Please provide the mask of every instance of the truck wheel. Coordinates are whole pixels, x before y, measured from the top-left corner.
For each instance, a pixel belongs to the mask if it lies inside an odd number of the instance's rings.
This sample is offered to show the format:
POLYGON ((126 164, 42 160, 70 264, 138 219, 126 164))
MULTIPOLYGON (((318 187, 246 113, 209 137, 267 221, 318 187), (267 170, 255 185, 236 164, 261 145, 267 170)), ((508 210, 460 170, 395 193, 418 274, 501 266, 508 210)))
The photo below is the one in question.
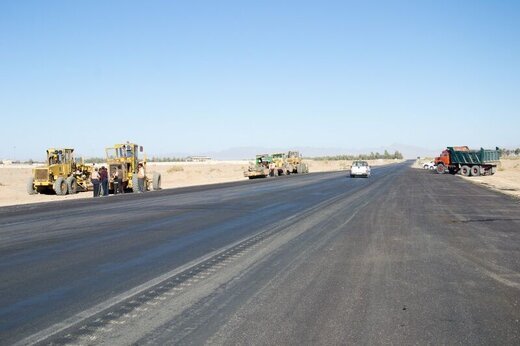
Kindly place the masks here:
POLYGON ((36 193, 36 192, 33 179, 32 176, 27 182, 27 186, 26 184, 27 189, 27 193, 30 195, 32 195, 36 193))
POLYGON ((66 195, 68 191, 67 188, 67 184, 66 180, 62 177, 58 177, 54 183, 53 188, 54 186, 54 190, 56 193, 56 195, 66 195))
POLYGON ((66 181, 69 194, 76 194, 78 191, 78 186, 76 178, 73 176, 69 176, 66 181))
POLYGON ((162 189, 161 188, 161 174, 156 172, 154 172, 153 175, 153 180, 152 184, 153 188, 154 191, 162 189))
POLYGON ((460 174, 464 176, 470 176, 470 167, 466 165, 463 165, 460 170, 460 174))
POLYGON ((437 173, 440 174, 444 174, 445 172, 445 168, 444 164, 440 163, 439 163, 436 168, 437 173))
POLYGON ((491 173, 490 174, 492 175, 496 173, 497 168, 496 167, 492 167, 491 169, 491 173))
POLYGON ((138 183, 138 179, 136 174, 135 173, 132 177, 132 189, 133 193, 138 193, 139 191, 138 183))
POLYGON ((473 165, 470 169, 471 176, 479 176, 480 174, 480 166, 476 165, 474 167, 473 165))

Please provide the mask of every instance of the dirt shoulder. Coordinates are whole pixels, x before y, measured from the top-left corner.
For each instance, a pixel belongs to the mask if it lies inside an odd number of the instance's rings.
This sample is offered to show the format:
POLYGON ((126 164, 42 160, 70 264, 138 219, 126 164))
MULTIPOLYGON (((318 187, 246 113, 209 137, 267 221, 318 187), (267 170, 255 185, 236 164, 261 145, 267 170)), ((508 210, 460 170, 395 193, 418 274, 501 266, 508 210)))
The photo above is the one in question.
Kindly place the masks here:
MULTIPOLYGON (((246 180, 243 173, 249 165, 249 161, 211 161, 207 162, 180 162, 148 163, 147 173, 157 172, 161 173, 162 183, 162 188, 172 188, 246 180)), ((37 165, 0 165, 0 207, 3 206, 64 200, 87 198, 92 198, 92 192, 84 192, 73 195, 60 196, 39 194, 29 195, 26 186, 32 175, 32 169, 37 165)), ((352 161, 323 161, 307 160, 310 172, 320 172, 348 170, 352 161)), ((368 162, 373 166, 383 165, 398 162, 393 160, 374 160, 368 162)))
POLYGON ((495 174, 491 176, 467 177, 461 177, 475 183, 480 184, 497 191, 520 198, 520 159, 501 159, 495 174))
MULTIPOLYGON (((501 159, 499 165, 498 163, 497 171, 494 175, 488 176, 470 177, 466 177, 458 175, 458 177, 465 179, 473 183, 480 184, 494 190, 520 198, 520 158, 516 159, 501 159)), ((422 169, 424 163, 429 160, 417 160, 412 166, 413 168, 422 169)))

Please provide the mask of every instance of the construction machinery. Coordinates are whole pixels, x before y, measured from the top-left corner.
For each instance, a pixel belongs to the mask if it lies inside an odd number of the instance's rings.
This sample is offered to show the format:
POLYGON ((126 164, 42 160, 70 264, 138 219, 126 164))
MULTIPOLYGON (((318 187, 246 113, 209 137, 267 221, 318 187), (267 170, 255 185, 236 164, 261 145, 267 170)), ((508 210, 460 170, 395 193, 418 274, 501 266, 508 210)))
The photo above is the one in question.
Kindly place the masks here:
POLYGON ((272 157, 267 154, 263 154, 259 155, 256 155, 255 162, 251 164, 248 168, 244 173, 244 176, 250 178, 248 179, 263 178, 269 176, 270 171, 269 166, 272 162, 272 157))
POLYGON ((270 168, 270 175, 273 176, 286 175, 298 173, 308 173, 308 168, 307 164, 303 163, 301 155, 298 151, 290 151, 287 153, 278 153, 272 154, 273 161, 270 168))
POLYGON ((453 174, 460 174, 466 176, 493 175, 496 171, 497 163, 500 159, 500 152, 498 147, 495 149, 489 149, 471 150, 466 146, 462 146, 460 147, 447 147, 447 149, 442 152, 440 156, 435 158, 435 162, 437 173, 442 174, 446 172, 453 174))
POLYGON ((307 173, 309 172, 308 167, 308 165, 302 161, 302 155, 298 152, 300 151, 289 151, 287 155, 287 164, 289 165, 290 173, 297 174, 307 173))
POLYGON ((77 161, 74 157, 74 149, 68 148, 55 149, 51 148, 46 151, 47 155, 46 166, 34 168, 32 176, 27 183, 27 191, 29 194, 40 193, 50 193, 54 192, 58 195, 74 194, 81 191, 87 191, 91 185, 91 180, 92 166, 84 164, 82 160, 77 161))
POLYGON ((270 176, 288 175, 291 173, 292 169, 289 165, 287 161, 287 154, 283 153, 276 153, 272 154, 272 162, 270 165, 270 176))
MULTIPOLYGON (((108 147, 105 149, 106 153, 106 162, 108 166, 109 180, 109 190, 115 191, 115 181, 114 177, 117 171, 124 190, 130 190, 134 192, 138 192, 138 179, 137 175, 138 171, 138 166, 141 162, 146 172, 146 158, 143 147, 133 143, 127 142, 123 144, 116 144, 112 147, 108 147)), ((161 187, 161 177, 160 173, 152 172, 151 177, 146 173, 144 190, 149 190, 153 187, 153 190, 159 190, 161 187)))

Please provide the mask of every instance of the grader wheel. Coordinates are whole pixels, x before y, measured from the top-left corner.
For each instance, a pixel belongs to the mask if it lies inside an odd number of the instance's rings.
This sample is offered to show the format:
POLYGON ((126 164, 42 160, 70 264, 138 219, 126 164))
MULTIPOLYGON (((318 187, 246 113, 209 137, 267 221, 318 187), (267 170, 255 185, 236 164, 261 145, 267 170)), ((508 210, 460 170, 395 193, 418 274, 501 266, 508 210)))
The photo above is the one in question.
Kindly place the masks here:
POLYGON ((32 176, 27 182, 27 186, 26 184, 27 189, 27 193, 30 195, 32 195, 36 193, 36 192, 33 179, 32 176))
POLYGON ((69 195, 70 194, 76 194, 78 191, 78 186, 77 181, 75 177, 71 176, 72 177, 68 177, 66 181, 69 195))
POLYGON ((55 192, 56 192, 56 195, 66 195, 68 191, 67 183, 65 179, 62 177, 58 177, 54 183, 53 187, 55 192))
POLYGON ((161 188, 161 174, 159 173, 154 173, 153 175, 152 186, 154 191, 162 189, 161 188))

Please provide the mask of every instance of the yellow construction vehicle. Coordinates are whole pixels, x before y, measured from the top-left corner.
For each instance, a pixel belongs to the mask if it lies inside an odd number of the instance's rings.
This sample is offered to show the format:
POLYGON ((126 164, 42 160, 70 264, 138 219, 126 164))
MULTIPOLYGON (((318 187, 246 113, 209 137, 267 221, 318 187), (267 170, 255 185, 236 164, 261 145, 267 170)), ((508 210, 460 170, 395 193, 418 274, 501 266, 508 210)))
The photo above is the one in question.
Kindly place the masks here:
POLYGON ((299 174, 304 173, 308 173, 308 165, 302 161, 302 155, 298 152, 300 151, 289 151, 287 155, 287 163, 289 166, 290 173, 297 173, 299 174))
MULTIPOLYGON (((106 159, 108 167, 109 179, 109 190, 114 190, 114 175, 117 170, 122 182, 124 190, 130 190, 134 192, 138 192, 138 180, 137 176, 138 166, 139 163, 143 164, 146 173, 146 157, 144 153, 143 147, 133 143, 127 142, 123 144, 116 144, 112 147, 106 148, 106 159), (139 158, 141 154, 143 158, 139 158)), ((145 190, 150 190, 153 186, 153 190, 157 190, 161 189, 161 174, 155 172, 151 174, 152 178, 147 173, 145 180, 145 190)))
POLYGON ((47 160, 45 166, 34 168, 32 176, 27 184, 27 191, 29 194, 40 193, 50 193, 54 192, 58 195, 74 194, 80 191, 87 191, 91 185, 91 180, 92 167, 83 163, 83 161, 75 161, 73 153, 75 149, 67 148, 58 149, 51 148, 47 150, 47 160))
POLYGON ((290 173, 290 167, 288 167, 287 160, 287 155, 284 153, 274 153, 270 156, 272 156, 272 161, 269 166, 270 170, 270 176, 289 175, 290 173))

